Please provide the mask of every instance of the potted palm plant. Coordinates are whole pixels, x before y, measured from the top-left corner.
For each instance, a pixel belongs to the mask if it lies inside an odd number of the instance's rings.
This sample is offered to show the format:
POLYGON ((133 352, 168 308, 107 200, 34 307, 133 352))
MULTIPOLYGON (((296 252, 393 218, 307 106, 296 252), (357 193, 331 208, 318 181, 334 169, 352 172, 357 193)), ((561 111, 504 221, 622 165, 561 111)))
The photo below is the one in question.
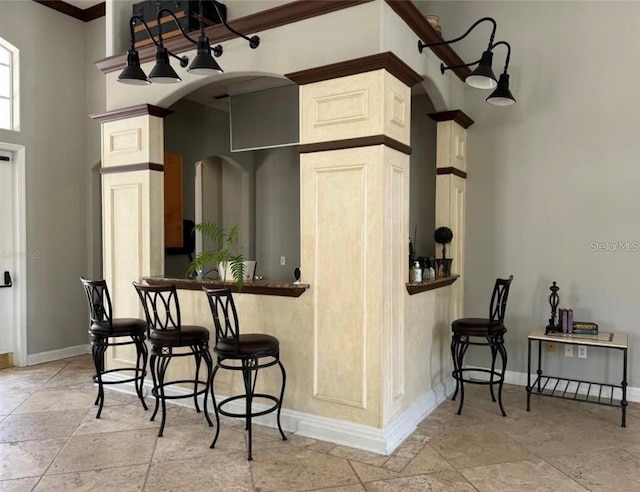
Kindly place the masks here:
POLYGON ((451 265, 453 260, 446 258, 446 245, 452 241, 453 233, 450 228, 442 226, 437 228, 434 232, 434 238, 435 242, 442 245, 442 259, 435 258, 436 266, 436 277, 438 278, 451 276, 451 265))
POLYGON ((245 280, 246 264, 241 253, 238 252, 238 227, 234 226, 227 231, 217 224, 208 222, 204 222, 195 225, 194 229, 210 239, 215 243, 219 245, 219 249, 215 250, 204 250, 197 254, 189 266, 187 272, 187 277, 195 274, 203 280, 210 265, 214 265, 209 271, 216 269, 218 270, 219 277, 223 282, 230 281, 234 281, 239 291, 241 290, 245 280))

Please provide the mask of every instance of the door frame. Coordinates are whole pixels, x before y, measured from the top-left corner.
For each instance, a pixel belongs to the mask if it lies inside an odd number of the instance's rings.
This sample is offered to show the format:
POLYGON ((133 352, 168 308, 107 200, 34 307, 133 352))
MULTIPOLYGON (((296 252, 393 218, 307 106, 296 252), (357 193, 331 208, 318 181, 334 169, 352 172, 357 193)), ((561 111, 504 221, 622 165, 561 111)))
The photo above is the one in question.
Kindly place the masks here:
POLYGON ((27 261, 26 236, 26 146, 0 142, 0 150, 11 153, 12 157, 14 204, 13 224, 14 228, 14 250, 17 254, 16 271, 12 272, 14 295, 14 348, 13 352, 14 366, 27 366, 27 261))

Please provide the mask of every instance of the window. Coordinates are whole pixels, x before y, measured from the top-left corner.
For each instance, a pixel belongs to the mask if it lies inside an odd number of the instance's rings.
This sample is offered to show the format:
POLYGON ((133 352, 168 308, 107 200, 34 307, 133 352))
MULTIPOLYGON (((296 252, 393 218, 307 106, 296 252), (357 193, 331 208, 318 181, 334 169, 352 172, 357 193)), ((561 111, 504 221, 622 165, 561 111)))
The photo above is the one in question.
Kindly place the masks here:
POLYGON ((18 50, 0 37, 0 129, 18 130, 17 97, 17 64, 18 50))

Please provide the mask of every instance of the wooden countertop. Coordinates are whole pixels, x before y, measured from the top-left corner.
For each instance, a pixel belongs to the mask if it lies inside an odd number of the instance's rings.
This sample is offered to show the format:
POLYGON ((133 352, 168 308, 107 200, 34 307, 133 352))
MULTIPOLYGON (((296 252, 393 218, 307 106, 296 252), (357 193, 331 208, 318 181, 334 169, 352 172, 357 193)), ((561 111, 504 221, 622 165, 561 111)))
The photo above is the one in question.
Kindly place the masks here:
MULTIPOLYGON (((308 284, 295 283, 291 282, 277 282, 260 280, 258 281, 245 281, 241 293, 278 296, 291 297, 299 297, 309 288, 308 284)), ((149 284, 154 285, 170 283, 175 284, 177 289, 192 290, 202 290, 203 286, 209 288, 224 287, 228 288, 233 292, 238 292, 237 285, 233 282, 224 282, 216 280, 205 280, 185 278, 175 278, 151 276, 142 278, 149 284)))

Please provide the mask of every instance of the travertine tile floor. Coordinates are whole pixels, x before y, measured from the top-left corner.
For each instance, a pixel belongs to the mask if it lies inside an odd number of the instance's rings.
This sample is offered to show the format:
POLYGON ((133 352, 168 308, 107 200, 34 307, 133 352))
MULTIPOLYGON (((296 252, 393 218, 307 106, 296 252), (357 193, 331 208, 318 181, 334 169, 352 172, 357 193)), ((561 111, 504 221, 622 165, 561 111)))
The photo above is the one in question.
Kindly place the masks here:
POLYGON ((447 401, 428 417, 398 450, 388 457, 292 435, 287 442, 279 441, 277 430, 256 426, 254 441, 254 462, 246 462, 244 433, 239 420, 224 420, 217 449, 209 449, 214 430, 208 427, 202 415, 186 407, 170 406, 164 438, 157 438, 158 423, 149 421, 149 415, 134 397, 109 390, 101 420, 95 420, 95 389, 91 383, 92 365, 89 355, 26 368, 0 370, 0 491, 140 490, 221 491, 332 491, 336 492, 428 490, 433 491, 640 491, 640 405, 630 404, 626 430, 620 427, 620 410, 541 397, 532 398, 532 412, 525 412, 526 393, 523 387, 506 386, 504 397, 508 418, 500 417, 496 404, 491 402, 486 387, 468 386, 463 416, 455 416, 456 403, 447 401))

